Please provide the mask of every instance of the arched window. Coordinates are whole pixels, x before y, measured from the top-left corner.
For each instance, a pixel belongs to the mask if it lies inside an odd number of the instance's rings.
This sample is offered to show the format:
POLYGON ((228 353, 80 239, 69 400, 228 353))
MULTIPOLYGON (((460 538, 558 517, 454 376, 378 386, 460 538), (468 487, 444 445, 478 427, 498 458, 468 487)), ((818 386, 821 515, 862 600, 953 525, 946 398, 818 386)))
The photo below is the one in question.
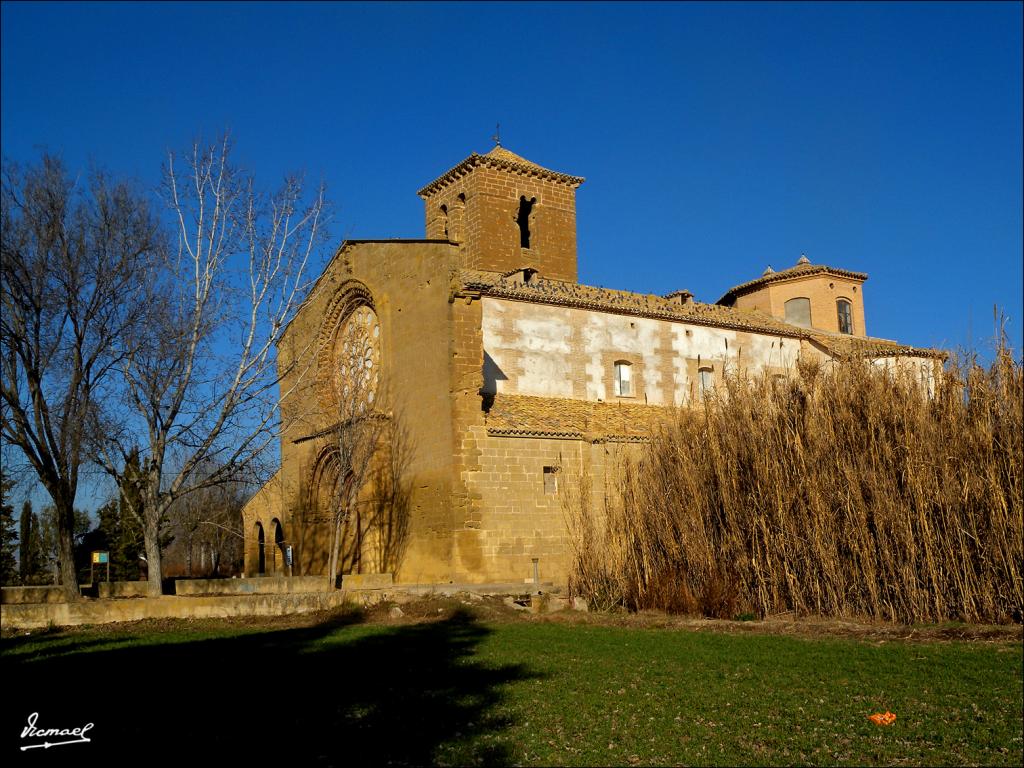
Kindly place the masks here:
POLYGON ((443 230, 444 238, 447 239, 449 238, 449 219, 448 208, 446 205, 442 204, 440 208, 441 215, 443 223, 443 230))
POLYGON ((378 317, 371 307, 363 305, 351 312, 339 332, 335 344, 335 385, 343 416, 348 417, 362 413, 368 408, 374 407, 379 383, 380 351, 380 327, 378 317))
POLYGON ((701 398, 706 394, 711 392, 715 387, 713 368, 709 367, 703 367, 698 370, 699 392, 701 398))
POLYGON ((531 197, 528 201, 525 196, 521 196, 518 214, 516 219, 520 232, 520 243, 522 248, 530 248, 531 236, 531 231, 530 227, 534 204, 536 203, 536 197, 531 197))
POLYGON ((809 298, 805 297, 798 297, 786 301, 784 306, 785 314, 785 322, 804 327, 811 327, 811 311, 809 298))
POLYGON ((257 550, 256 555, 256 571, 257 575, 264 575, 266 571, 265 552, 265 535, 262 523, 256 522, 256 546, 257 550))
POLYGON ((614 365, 614 380, 613 387, 615 396, 627 397, 632 396, 631 371, 631 364, 625 361, 617 361, 614 365))
POLYGON ((843 298, 837 299, 837 311, 839 332, 845 334, 853 334, 852 306, 850 301, 843 298))
POLYGON ((286 559, 285 542, 282 525, 278 519, 274 518, 271 522, 271 526, 274 534, 274 545, 272 563, 274 572, 280 572, 287 563, 286 559))

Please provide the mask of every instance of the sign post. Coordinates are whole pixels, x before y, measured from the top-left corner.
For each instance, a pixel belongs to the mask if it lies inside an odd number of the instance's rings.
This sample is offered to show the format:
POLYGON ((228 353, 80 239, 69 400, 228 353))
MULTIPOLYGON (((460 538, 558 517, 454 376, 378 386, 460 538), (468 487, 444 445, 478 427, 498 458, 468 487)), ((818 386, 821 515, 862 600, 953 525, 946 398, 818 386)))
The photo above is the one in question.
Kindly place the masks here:
POLYGON ((95 583, 94 576, 94 568, 96 564, 106 564, 106 579, 109 584, 110 580, 110 572, 109 551, 93 551, 91 554, 90 577, 90 582, 95 583))

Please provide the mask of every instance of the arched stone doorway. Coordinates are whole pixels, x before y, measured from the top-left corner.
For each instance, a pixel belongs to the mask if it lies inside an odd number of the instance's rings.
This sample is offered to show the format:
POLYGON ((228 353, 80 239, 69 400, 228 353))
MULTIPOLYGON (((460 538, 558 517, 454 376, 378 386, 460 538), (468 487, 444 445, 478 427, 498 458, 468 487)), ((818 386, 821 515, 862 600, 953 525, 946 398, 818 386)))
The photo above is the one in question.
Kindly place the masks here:
POLYGON ((260 576, 265 575, 266 570, 265 547, 265 535, 263 527, 260 522, 255 522, 255 534, 254 538, 256 550, 255 555, 255 575, 260 576))
POLYGON ((272 550, 272 555, 271 572, 277 575, 290 575, 288 572, 286 554, 285 550, 287 545, 285 539, 282 525, 278 519, 274 518, 271 522, 271 529, 273 533, 274 543, 272 550))

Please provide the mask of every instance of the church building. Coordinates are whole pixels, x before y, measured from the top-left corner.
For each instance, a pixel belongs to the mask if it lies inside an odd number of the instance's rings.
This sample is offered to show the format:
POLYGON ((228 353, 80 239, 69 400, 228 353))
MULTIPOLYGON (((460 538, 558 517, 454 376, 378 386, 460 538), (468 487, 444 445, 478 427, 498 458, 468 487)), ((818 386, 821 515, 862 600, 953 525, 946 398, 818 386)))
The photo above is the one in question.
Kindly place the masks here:
POLYGON ((341 245, 291 324, 278 348, 283 428, 279 471, 244 507, 247 575, 327 575, 339 496, 347 481, 338 430, 351 421, 352 370, 373 373, 363 392, 364 412, 380 420, 379 447, 340 529, 338 574, 390 574, 398 584, 484 583, 565 582, 572 557, 562 502, 570 479, 586 477, 598 499, 619 451, 648 438, 652 424, 680 407, 699 407, 705 393, 729 375, 790 376, 801 357, 833 360, 863 358, 914 372, 929 387, 942 354, 867 336, 863 292, 867 274, 799 260, 794 266, 741 283, 712 304, 699 302, 685 289, 647 295, 578 284, 575 195, 584 178, 551 171, 498 146, 485 154, 473 154, 419 190, 425 209, 424 240, 348 240, 341 245), (354 353, 353 338, 364 340, 354 353))

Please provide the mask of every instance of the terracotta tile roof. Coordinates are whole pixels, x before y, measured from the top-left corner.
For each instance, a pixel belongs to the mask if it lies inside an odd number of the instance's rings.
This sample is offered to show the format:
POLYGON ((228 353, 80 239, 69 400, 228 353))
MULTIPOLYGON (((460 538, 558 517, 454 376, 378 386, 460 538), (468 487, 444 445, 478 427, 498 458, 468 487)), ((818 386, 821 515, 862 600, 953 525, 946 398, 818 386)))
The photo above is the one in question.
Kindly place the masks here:
POLYGON ((812 332, 812 341, 823 347, 834 358, 843 359, 866 358, 897 357, 905 356, 934 358, 944 360, 949 354, 940 350, 925 348, 919 348, 884 339, 812 332))
POLYGON ((649 439, 654 427, 672 417, 676 409, 645 404, 617 402, 605 403, 583 400, 499 394, 495 398, 485 418, 488 434, 529 437, 543 437, 567 439, 586 439, 592 441, 637 442, 649 439))
POLYGON ((852 271, 821 265, 811 264, 805 257, 801 257, 797 265, 787 269, 778 271, 770 271, 770 266, 761 277, 730 288, 716 303, 719 304, 730 303, 738 296, 760 288, 767 284, 789 280, 810 275, 826 273, 840 277, 864 282, 869 276, 865 273, 852 271))
POLYGON ((512 278, 513 273, 505 273, 463 269, 458 272, 458 289, 485 295, 523 301, 572 307, 661 319, 674 320, 693 324, 801 338, 809 338, 810 334, 807 330, 783 322, 757 310, 742 310, 718 305, 695 302, 682 303, 678 300, 660 296, 609 289, 535 277, 525 284, 512 278))
POLYGON ((939 350, 915 347, 884 339, 835 334, 791 325, 759 311, 689 301, 685 305, 676 299, 647 294, 640 294, 535 277, 526 284, 514 278, 522 269, 504 273, 490 271, 461 269, 454 276, 456 290, 518 301, 572 307, 715 327, 811 340, 836 358, 904 356, 917 356, 944 359, 948 354, 939 350))
POLYGON ((495 159, 528 167, 534 169, 552 172, 522 157, 499 145, 486 153, 486 157, 495 159))
POLYGON ((483 165, 503 170, 509 170, 530 176, 535 176, 567 184, 575 188, 586 180, 582 177, 574 176, 546 169, 502 147, 498 146, 483 155, 474 152, 467 158, 419 190, 417 194, 423 199, 456 179, 465 175, 475 167, 483 165))

